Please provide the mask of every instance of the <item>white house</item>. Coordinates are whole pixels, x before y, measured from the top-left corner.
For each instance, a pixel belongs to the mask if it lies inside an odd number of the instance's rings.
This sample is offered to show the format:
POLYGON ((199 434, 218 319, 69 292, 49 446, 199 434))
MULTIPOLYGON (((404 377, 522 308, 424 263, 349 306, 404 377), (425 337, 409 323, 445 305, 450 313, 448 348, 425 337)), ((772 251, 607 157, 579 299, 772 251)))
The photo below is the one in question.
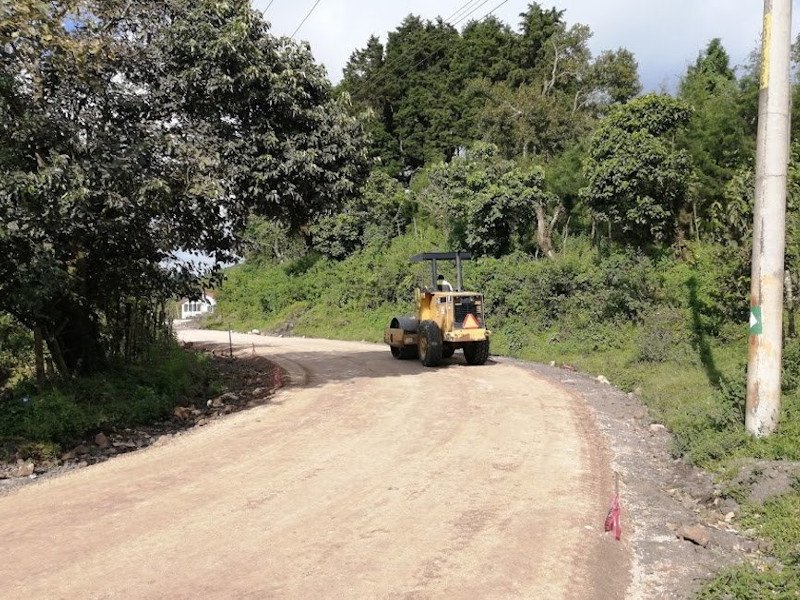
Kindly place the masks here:
POLYGON ((198 300, 194 300, 184 299, 181 304, 181 318, 186 319, 208 314, 213 313, 217 304, 214 298, 208 294, 204 294, 202 298, 198 300))

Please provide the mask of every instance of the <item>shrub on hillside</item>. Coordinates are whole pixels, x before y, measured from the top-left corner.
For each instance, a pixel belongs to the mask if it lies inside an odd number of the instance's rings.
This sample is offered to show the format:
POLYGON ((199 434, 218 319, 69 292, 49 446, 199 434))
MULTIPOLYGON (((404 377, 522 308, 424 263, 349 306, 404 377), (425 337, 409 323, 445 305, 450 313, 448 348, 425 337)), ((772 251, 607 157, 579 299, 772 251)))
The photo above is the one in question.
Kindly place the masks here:
POLYGON ((670 361, 682 362, 686 359, 691 351, 691 344, 692 338, 689 325, 690 321, 686 311, 676 307, 662 306, 648 313, 642 320, 642 325, 638 331, 637 352, 637 361, 647 363, 664 363, 670 361))
POLYGON ((0 313, 0 390, 17 378, 31 372, 33 361, 33 340, 31 334, 26 330, 18 325, 10 316, 0 313))
POLYGON ((174 343, 151 348, 148 354, 133 365, 120 365, 105 373, 59 383, 39 393, 30 385, 19 385, 11 396, 0 404, 0 442, 26 442, 64 444, 74 442, 97 430, 115 427, 132 427, 168 417, 173 407, 183 400, 206 396, 214 379, 210 363, 205 356, 185 352, 174 343))

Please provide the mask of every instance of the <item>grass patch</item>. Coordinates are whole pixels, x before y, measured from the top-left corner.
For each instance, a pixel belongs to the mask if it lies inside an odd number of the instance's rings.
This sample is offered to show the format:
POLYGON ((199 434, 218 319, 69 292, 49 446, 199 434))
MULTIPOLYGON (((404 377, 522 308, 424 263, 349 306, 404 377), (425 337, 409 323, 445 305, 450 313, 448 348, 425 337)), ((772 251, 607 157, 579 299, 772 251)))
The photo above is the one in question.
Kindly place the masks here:
POLYGON ((800 597, 800 589, 797 584, 800 579, 800 571, 795 567, 788 567, 781 565, 774 565, 761 568, 756 568, 752 566, 743 566, 726 570, 717 575, 714 579, 701 589, 697 596, 698 600, 795 600, 800 597))
POLYGON ((153 348, 133 365, 118 364, 103 373, 56 384, 39 392, 30 381, 18 384, 0 408, 0 444, 7 458, 13 455, 23 458, 41 459, 51 457, 65 447, 101 430, 139 426, 168 418, 174 406, 186 400, 207 396, 216 384, 215 374, 209 358, 201 354, 187 352, 173 342, 153 348))
POLYGON ((796 568, 800 567, 800 493, 790 493, 767 501, 761 506, 747 505, 743 511, 740 523, 742 527, 755 529, 760 535, 770 540, 773 546, 772 553, 786 565, 790 565, 796 568))

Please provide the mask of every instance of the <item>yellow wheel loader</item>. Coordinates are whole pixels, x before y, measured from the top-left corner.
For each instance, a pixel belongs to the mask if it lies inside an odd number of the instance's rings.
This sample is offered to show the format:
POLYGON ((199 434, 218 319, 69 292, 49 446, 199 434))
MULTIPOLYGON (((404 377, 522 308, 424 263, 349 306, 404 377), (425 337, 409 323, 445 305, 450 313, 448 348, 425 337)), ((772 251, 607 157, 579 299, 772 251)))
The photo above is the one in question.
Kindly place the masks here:
POLYGON ((416 315, 412 317, 394 317, 385 332, 384 341, 389 345, 392 356, 398 359, 419 358, 424 366, 430 367, 438 365, 443 358, 450 358, 457 349, 462 349, 467 363, 471 365, 483 365, 489 357, 489 343, 490 331, 486 328, 484 318, 484 301, 482 293, 462 291, 462 261, 472 259, 471 255, 464 252, 447 253, 432 252, 416 255, 411 258, 412 263, 429 261, 431 266, 431 286, 415 290, 416 315), (458 279, 454 288, 438 274, 437 261, 454 261, 458 279))

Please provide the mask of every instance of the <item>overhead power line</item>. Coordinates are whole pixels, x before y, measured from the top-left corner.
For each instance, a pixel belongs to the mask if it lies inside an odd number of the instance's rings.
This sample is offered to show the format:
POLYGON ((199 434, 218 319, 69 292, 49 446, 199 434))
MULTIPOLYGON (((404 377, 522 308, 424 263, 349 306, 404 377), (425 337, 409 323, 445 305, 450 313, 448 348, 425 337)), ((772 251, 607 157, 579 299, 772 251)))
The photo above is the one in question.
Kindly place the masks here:
POLYGON ((459 24, 467 19, 479 9, 483 6, 488 3, 489 0, 483 0, 475 6, 468 12, 462 15, 459 20, 454 23, 454 26, 459 24))
POLYGON ((270 0, 266 7, 265 8, 263 12, 266 13, 269 9, 273 3, 274 1, 275 0, 270 0))
MULTIPOLYGON (((409 69, 403 69, 398 77, 405 75, 414 70, 436 54, 445 48, 446 44, 431 52, 415 64, 409 69)), ((456 22, 452 24, 454 27, 462 22, 488 2, 490 0, 478 0, 480 3, 462 16, 456 22)), ((381 83, 389 76, 388 72, 384 72, 384 74, 371 81, 366 81, 358 91, 364 90, 367 86, 374 87, 376 84, 381 83)), ((506 4, 510 0, 504 0, 481 17, 478 22, 482 21, 506 4)), ((466 3, 468 5, 474 3, 471 1, 466 3)))
MULTIPOLYGON (((448 22, 457 15, 461 14, 465 10, 473 6, 479 2, 484 2, 487 0, 468 0, 463 4, 459 8, 446 18, 443 21, 448 22)), ((385 69, 389 67, 389 66, 394 67, 401 65, 406 57, 402 56, 394 61, 386 61, 388 62, 381 66, 385 69)), ((368 83, 373 85, 386 77, 384 70, 384 74, 380 74, 373 80, 368 83)), ((353 91, 358 92, 362 91, 361 88, 353 91)), ((363 85, 364 89, 366 86, 366 81, 363 85)))
POLYGON ((299 24, 294 31, 291 36, 293 39, 301 28, 317 7, 320 4, 321 0, 317 0, 299 24))
POLYGON ((466 10, 467 10, 482 0, 470 0, 465 4, 458 9, 450 15, 443 20, 448 23, 450 20, 459 17, 466 10))

